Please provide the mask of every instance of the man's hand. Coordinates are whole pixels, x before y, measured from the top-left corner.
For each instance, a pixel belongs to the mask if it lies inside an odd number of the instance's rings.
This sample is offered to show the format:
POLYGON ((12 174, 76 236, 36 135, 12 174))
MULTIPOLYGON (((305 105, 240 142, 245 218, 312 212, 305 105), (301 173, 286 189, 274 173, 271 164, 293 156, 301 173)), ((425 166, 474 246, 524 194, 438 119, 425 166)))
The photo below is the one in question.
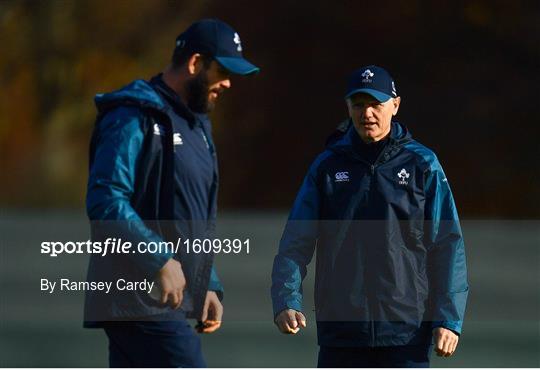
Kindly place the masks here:
POLYGON ((200 333, 211 333, 217 330, 221 326, 223 311, 223 307, 215 291, 207 291, 206 297, 203 309, 201 320, 202 325, 197 325, 197 331, 200 333))
POLYGON ((280 331, 285 334, 296 334, 300 329, 300 327, 305 328, 306 326, 306 319, 304 315, 300 312, 295 310, 289 309, 285 309, 278 314, 275 319, 275 323, 280 331))
POLYGON ((161 289, 161 295, 160 302, 163 304, 169 304, 172 308, 177 309, 180 307, 183 299, 183 291, 186 286, 186 282, 180 262, 177 261, 171 257, 157 274, 157 279, 159 286, 161 289))
POLYGON ((438 328, 433 329, 433 334, 435 345, 435 351, 439 357, 450 357, 455 351, 460 337, 450 330, 440 327, 436 327, 438 328))

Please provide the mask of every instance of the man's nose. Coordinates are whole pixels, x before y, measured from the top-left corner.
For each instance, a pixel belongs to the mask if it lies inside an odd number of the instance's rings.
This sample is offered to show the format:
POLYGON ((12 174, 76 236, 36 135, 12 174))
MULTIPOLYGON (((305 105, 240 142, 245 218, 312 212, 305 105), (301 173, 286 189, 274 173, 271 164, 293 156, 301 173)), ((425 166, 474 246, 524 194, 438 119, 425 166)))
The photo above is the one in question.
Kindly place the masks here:
POLYGON ((228 78, 224 80, 222 80, 220 84, 222 88, 227 89, 229 89, 231 86, 231 82, 229 78, 228 78))
POLYGON ((361 113, 362 117, 367 118, 371 118, 373 116, 373 112, 372 107, 368 106, 368 107, 363 108, 361 113))

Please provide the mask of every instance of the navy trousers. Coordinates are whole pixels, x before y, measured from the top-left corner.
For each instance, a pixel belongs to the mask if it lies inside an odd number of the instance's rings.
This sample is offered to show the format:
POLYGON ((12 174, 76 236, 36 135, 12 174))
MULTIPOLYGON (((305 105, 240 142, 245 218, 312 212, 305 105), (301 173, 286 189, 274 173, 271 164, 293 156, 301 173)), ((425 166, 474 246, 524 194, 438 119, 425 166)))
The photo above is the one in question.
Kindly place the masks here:
POLYGON ((404 346, 374 347, 329 347, 321 346, 318 358, 318 368, 329 368, 368 367, 372 368, 381 367, 429 367, 430 355, 433 345, 406 345, 404 346))
POLYGON ((109 367, 206 367, 201 348, 200 339, 186 319, 177 321, 140 321, 113 323, 104 327, 109 340, 109 367))

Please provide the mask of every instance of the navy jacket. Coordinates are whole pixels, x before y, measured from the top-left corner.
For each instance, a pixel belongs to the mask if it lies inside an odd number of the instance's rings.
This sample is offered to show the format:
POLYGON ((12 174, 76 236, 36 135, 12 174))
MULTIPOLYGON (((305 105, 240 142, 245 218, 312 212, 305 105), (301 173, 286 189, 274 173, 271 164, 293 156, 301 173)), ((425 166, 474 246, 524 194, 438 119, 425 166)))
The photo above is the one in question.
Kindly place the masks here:
MULTIPOLYGON (((138 80, 115 92, 96 95, 98 114, 90 148, 90 169, 86 202, 93 240, 104 240, 108 237, 116 237, 133 243, 144 242, 177 241, 175 239, 212 238, 215 225, 218 180, 217 161, 212 139, 210 123, 206 115, 194 114, 179 101, 172 101, 173 95, 157 76, 150 82, 138 80)), ((91 255, 87 281, 115 281, 120 278, 130 281, 151 280, 171 256, 181 261, 187 284, 181 313, 160 305, 145 292, 136 291, 111 294, 87 291, 85 306, 85 327, 101 326, 100 322, 153 316, 170 317, 180 314, 200 318, 207 290, 216 290, 221 296, 223 289, 212 266, 213 258, 212 254, 186 254, 182 248, 175 256, 172 252, 115 254, 104 257, 91 255)))
POLYGON ((274 261, 271 290, 275 315, 287 308, 302 311, 302 281, 315 250, 317 251, 315 294, 315 308, 317 320, 319 344, 327 346, 387 346, 425 343, 431 340, 431 328, 441 326, 460 333, 468 290, 464 245, 457 212, 447 179, 434 153, 414 140, 404 125, 393 122, 389 141, 373 164, 363 157, 358 145, 359 137, 351 123, 345 134, 333 138, 326 149, 311 166, 294 203, 274 261))

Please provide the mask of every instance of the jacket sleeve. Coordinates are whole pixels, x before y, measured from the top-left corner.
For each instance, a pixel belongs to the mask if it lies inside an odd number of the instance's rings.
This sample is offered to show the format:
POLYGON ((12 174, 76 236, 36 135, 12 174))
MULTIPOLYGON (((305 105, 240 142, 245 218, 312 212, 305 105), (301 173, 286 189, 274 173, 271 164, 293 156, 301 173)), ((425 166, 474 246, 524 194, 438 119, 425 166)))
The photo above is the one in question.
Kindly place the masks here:
POLYGON ((435 159, 426 175, 426 216, 425 235, 428 254, 427 268, 430 290, 430 299, 432 327, 444 327, 460 334, 462 326, 468 293, 467 268, 463 237, 455 203, 447 179, 439 162, 435 159))
POLYGON ((168 253, 139 253, 134 243, 145 242, 162 242, 162 238, 146 226, 144 222, 131 205, 130 200, 134 192, 135 175, 138 160, 142 147, 144 136, 141 125, 141 118, 137 109, 122 107, 111 111, 104 116, 96 127, 96 140, 89 173, 86 202, 87 214, 93 224, 101 223, 113 228, 115 232, 119 231, 133 243, 131 250, 136 252, 126 254, 149 278, 153 278, 156 274, 173 255, 172 251, 168 253))
POLYGON ((212 266, 209 283, 208 290, 213 291, 215 291, 218 296, 221 302, 222 299, 223 301, 224 293, 224 289, 218 276, 214 266, 212 266))
MULTIPOLYGON (((218 178, 217 169, 217 158, 215 152, 214 142, 210 132, 211 126, 207 129, 204 122, 202 126, 204 134, 208 141, 210 147, 214 156, 214 165, 216 166, 215 177, 211 189, 211 196, 208 215, 207 238, 214 238, 215 235, 217 212, 218 178)), ((220 300, 223 300, 224 294, 224 288, 218 276, 214 265, 213 264, 211 271, 208 288, 208 290, 216 292, 220 300)))
POLYGON ((302 282, 305 277, 308 265, 312 259, 318 234, 318 226, 320 199, 316 179, 317 163, 314 163, 305 178, 296 198, 280 242, 278 253, 274 260, 272 275, 272 282, 271 293, 273 304, 274 317, 285 309, 293 309, 302 312, 302 282))

